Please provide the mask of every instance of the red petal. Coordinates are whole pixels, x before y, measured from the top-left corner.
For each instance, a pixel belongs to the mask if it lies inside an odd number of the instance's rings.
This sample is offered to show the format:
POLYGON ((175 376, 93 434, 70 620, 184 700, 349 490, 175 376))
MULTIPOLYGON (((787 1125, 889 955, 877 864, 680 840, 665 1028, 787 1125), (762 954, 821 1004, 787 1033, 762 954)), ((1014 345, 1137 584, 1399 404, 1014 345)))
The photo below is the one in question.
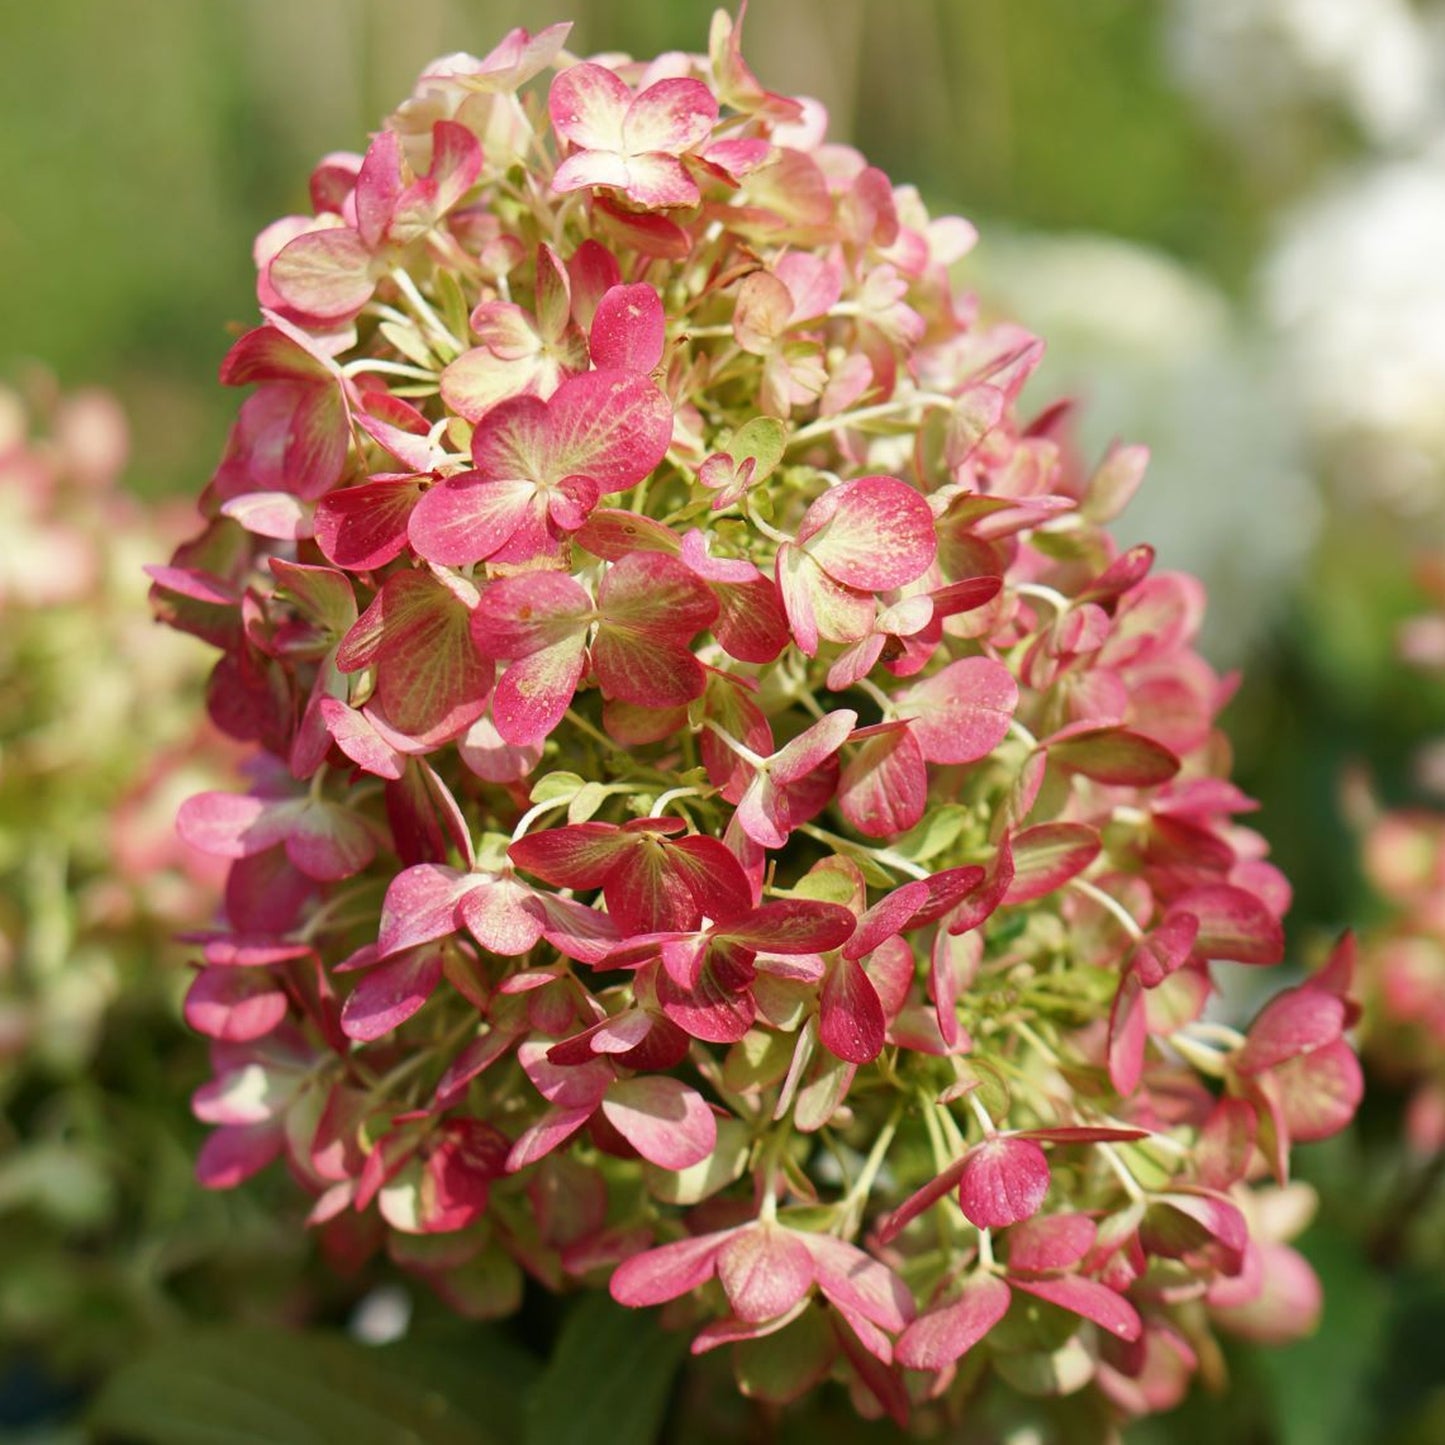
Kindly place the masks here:
POLYGON ((365 973, 347 998, 341 1014, 341 1029, 348 1038, 368 1042, 383 1037, 421 1009, 439 984, 442 974, 442 956, 438 950, 423 950, 375 967, 365 973))
POLYGON ((613 1298, 624 1306, 638 1307, 656 1305, 688 1293, 713 1275, 720 1250, 738 1231, 727 1230, 692 1238, 686 1238, 633 1256, 614 1271, 609 1286, 613 1298))
POLYGON ((662 360, 665 328, 662 303, 654 287, 645 283, 612 287, 598 301, 589 336, 592 363, 599 368, 645 373, 653 371, 662 360))
POLYGON ((1060 766, 1109 785, 1151 787, 1168 781, 1178 772, 1180 764, 1174 753, 1153 739, 1121 727, 1097 728, 1087 725, 1066 729, 1045 742, 1049 759, 1060 766))
POLYGON ((1014 1226, 1008 1234, 1008 1263, 1010 1271, 1040 1273, 1068 1269, 1082 1261, 1094 1245, 1098 1232, 1094 1221, 1085 1214, 1067 1213, 1047 1216, 1036 1216, 1014 1226))
POLYGON ((1014 835, 1012 842, 1014 877, 1003 900, 1006 906, 1035 900, 1052 892, 1080 873, 1092 863, 1102 848, 1097 831, 1083 824, 1062 822, 1038 824, 1014 835))
POLYGON ((856 1064, 869 1063, 880 1055, 885 1038, 886 1023, 876 990, 857 960, 839 957, 830 969, 820 995, 819 1039, 827 1049, 837 1057, 856 1064))
POLYGON ((1055 1279, 1013 1280, 1014 1287, 1035 1295, 1089 1320, 1123 1340, 1134 1341, 1141 1337, 1143 1325, 1135 1308, 1114 1290, 1095 1280, 1075 1275, 1068 1275, 1055 1279))
POLYGON ((976 1275, 966 1282, 959 1299, 916 1319, 898 1340, 894 1353, 897 1362, 911 1369, 935 1371, 947 1368, 985 1337, 1007 1312, 1011 1298, 1010 1286, 993 1275, 976 1275))
POLYGON ((1125 973, 1117 989, 1110 1016, 1108 1042, 1108 1067, 1110 1082, 1121 1097, 1132 1095, 1138 1085, 1143 1069, 1148 1032, 1146 1015, 1142 1000, 1142 987, 1138 977, 1132 970, 1125 973))
POLYGON ((1050 1177, 1047 1159, 1038 1144, 1030 1140, 996 1136, 977 1145, 965 1156, 959 1182, 960 1203, 966 1218, 981 1228, 1005 1227, 1030 1217, 1038 1211, 1048 1190, 1050 1177))
POLYGON ((1272 964, 1280 961, 1284 951, 1283 931, 1278 920, 1254 894, 1226 884, 1211 884, 1191 889, 1173 901, 1169 913, 1190 913, 1199 919, 1199 935, 1195 946, 1198 952, 1209 958, 1259 964, 1272 964))

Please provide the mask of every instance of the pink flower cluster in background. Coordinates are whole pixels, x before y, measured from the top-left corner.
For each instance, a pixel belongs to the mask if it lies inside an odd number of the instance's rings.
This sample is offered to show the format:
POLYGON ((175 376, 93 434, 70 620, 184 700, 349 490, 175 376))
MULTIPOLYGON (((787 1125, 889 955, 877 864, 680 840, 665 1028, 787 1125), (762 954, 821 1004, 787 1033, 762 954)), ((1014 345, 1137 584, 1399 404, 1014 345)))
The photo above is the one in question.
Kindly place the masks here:
POLYGON ((1203 589, 1107 533, 1143 476, 1141 450, 1117 447, 1092 469, 1068 445, 1068 406, 1019 410, 1042 344, 956 291, 948 273, 975 235, 828 138, 820 107, 767 92, 740 57, 738 24, 719 13, 706 55, 578 62, 561 25, 435 62, 361 155, 329 155, 312 175, 313 214, 276 221, 256 241, 261 322, 231 348, 221 379, 249 391, 202 503, 206 529, 151 574, 160 615, 221 649, 208 696, 212 719, 254 749, 247 793, 203 792, 180 810, 181 837, 230 865, 221 922, 203 935, 186 1015, 215 1044, 195 1111, 215 1128, 199 1164, 205 1183, 227 1188, 284 1155, 338 1261, 382 1246, 466 1314, 514 1309, 524 1274, 554 1289, 605 1284, 622 1304, 669 1306, 700 1352, 728 1344, 745 1391, 790 1400, 832 1374, 870 1415, 953 1409, 988 1373, 1022 1391, 1097 1391, 1122 1416, 1166 1408, 1218 1360, 1210 1321, 1276 1340, 1308 1328, 1320 1304, 1314 1275, 1284 1241, 1308 1213, 1287 1175, 1291 1146, 1341 1129, 1359 1101, 1347 945, 1316 977, 1271 1001, 1245 1035, 1207 1019, 1214 961, 1275 965, 1290 891, 1250 829, 1215 718, 1233 688, 1193 651, 1203 589))
MULTIPOLYGON (((176 954, 171 934, 208 916, 224 866, 177 840, 172 819, 182 799, 197 788, 235 779, 230 763, 237 749, 195 714, 205 670, 204 651, 188 640, 159 632, 145 615, 141 561, 181 538, 192 521, 184 509, 150 508, 125 492, 121 478, 130 453, 127 423, 117 399, 98 388, 62 394, 50 377, 36 371, 19 390, 0 385, 0 867, 0 1094, 23 1097, 13 1082, 33 1071, 49 1085, 83 1072, 100 1040, 111 1003, 132 989, 138 1002, 160 975, 157 958, 176 954)), ((27 1134, 21 1122, 6 1119, 16 1138, 27 1134)))
MULTIPOLYGON (((1363 822, 1361 860, 1366 879, 1387 908, 1384 918, 1364 936, 1362 986, 1366 1007, 1364 1046, 1370 1065, 1384 1078, 1411 1090, 1404 1131, 1415 1155, 1428 1160, 1445 1153, 1445 812, 1425 805, 1384 811, 1366 794, 1355 801, 1363 822)), ((1417 581, 1434 609, 1409 618, 1399 631, 1399 651, 1405 663, 1437 676, 1445 670, 1445 571, 1438 557, 1428 557, 1416 569, 1417 581)), ((1445 753, 1439 737, 1420 747, 1415 760, 1417 774, 1428 791, 1439 795, 1445 753)))

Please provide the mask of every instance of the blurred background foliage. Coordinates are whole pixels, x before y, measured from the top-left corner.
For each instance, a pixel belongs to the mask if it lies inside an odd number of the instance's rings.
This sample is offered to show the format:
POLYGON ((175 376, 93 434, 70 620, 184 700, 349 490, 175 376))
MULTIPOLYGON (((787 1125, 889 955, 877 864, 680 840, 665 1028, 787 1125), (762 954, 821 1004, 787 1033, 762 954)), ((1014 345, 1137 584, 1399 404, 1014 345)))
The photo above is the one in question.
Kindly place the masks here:
MULTIPOLYGON (((1440 771, 1417 766, 1418 747, 1445 726, 1445 688, 1397 659, 1396 629, 1424 606, 1414 560, 1445 540, 1445 93, 1445 4, 1405 0, 753 0, 747 53, 767 85, 825 101, 834 130, 941 211, 968 215, 984 236, 963 280, 1051 343, 1036 395, 1079 395, 1081 436, 1096 451, 1116 434, 1152 446, 1151 478, 1126 520, 1127 539, 1155 542, 1163 564, 1197 570, 1212 589, 1207 652, 1246 676, 1230 715, 1241 783, 1264 803, 1260 823, 1297 890, 1292 933, 1302 963, 1344 924, 1390 924, 1360 865, 1360 838, 1383 806, 1439 805, 1440 771)), ((276 215, 305 208, 309 167, 327 150, 354 148, 436 54, 488 50, 509 26, 574 18, 574 51, 701 49, 713 0, 186 0, 54 0, 6 9, 0 24, 0 268, 7 277, 0 375, 43 361, 64 389, 101 384, 117 393, 132 421, 131 488, 149 499, 198 492, 220 451, 235 402, 213 379, 232 335, 255 315, 250 238, 276 215)), ((90 807, 101 814, 139 774, 135 729, 113 717, 92 751, 73 763, 65 823, 11 786, 0 820, 7 908, 29 887, 59 889, 61 952, 110 950, 88 1033, 68 1056, 0 1074, 0 1442, 81 1439, 75 1402, 134 1342, 175 1321, 340 1323, 358 1299, 376 1310, 372 1279, 336 1284, 304 1256, 285 1185, 204 1198, 187 1181, 196 1136, 184 1103, 203 1066, 176 1021, 182 954, 166 948, 154 908, 129 933, 84 931, 77 900, 104 860, 65 851, 46 885, 45 850, 90 807)), ((1405 1144, 1399 1117, 1409 1080, 1378 1083, 1352 1134, 1305 1153, 1325 1205, 1307 1247, 1327 1286, 1324 1330, 1299 1347, 1231 1360, 1233 1387, 1137 1432, 1138 1440, 1427 1444, 1445 1438, 1445 1269, 1438 1165, 1405 1144)), ((183 1384, 264 1337, 244 1336, 172 1370, 144 1362, 105 1396, 106 1438, 194 1440, 183 1384), (178 1401, 170 1433, 138 1434, 135 1399, 178 1401)), ((466 1346, 421 1307, 411 1335, 440 1334, 432 1365, 466 1346)), ((844 1412, 826 1426, 837 1440, 885 1438, 844 1412)), ((544 1307, 521 1331, 535 1345, 556 1326, 544 1307)), ((46 704, 63 712, 87 707, 85 685, 46 704)), ((691 1439, 674 1393, 668 1438, 691 1439)), ((6 688, 33 664, 8 651, 6 688)), ((100 610, 134 607, 123 586, 100 610)), ((275 1420, 245 1439, 283 1439, 275 1420)))

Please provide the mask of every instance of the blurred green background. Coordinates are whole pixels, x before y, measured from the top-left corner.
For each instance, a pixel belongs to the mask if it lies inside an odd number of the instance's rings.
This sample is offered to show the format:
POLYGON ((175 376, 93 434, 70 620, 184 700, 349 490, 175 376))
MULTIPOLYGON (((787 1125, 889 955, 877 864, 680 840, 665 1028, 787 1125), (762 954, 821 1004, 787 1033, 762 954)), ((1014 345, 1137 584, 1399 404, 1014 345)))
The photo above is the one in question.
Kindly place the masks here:
MULTIPOLYGON (((1445 532, 1445 129, 1439 103, 1445 6, 1382 0, 753 0, 746 51, 766 85, 823 99, 833 127, 897 180, 916 184, 933 210, 968 215, 984 236, 962 274, 990 306, 1036 326, 1052 346, 1034 395, 1074 392, 1087 404, 1081 434, 1096 449, 1116 434, 1151 445, 1155 464, 1124 529, 1211 584, 1207 653, 1247 678, 1230 714, 1241 783, 1265 804, 1259 822, 1296 887, 1295 957, 1311 957, 1340 926, 1383 919, 1356 861, 1362 808, 1433 800, 1415 749, 1445 723, 1445 690, 1395 660, 1395 628, 1422 607, 1410 561, 1445 532)), ((574 51, 703 49, 712 0, 559 0, 558 5, 461 0, 50 0, 0 9, 0 274, 6 278, 0 376, 42 361, 66 388, 99 383, 117 392, 132 419, 134 488, 149 497, 198 493, 219 455, 236 400, 214 382, 219 358, 255 313, 250 238, 277 215, 307 209, 306 177, 323 152, 357 148, 431 57, 462 48, 483 55, 510 26, 575 19, 574 51)), ((1311 1442, 1445 1441, 1445 1386, 1439 1351, 1445 1230, 1437 1200, 1412 1203, 1420 1172, 1399 1151, 1400 1092, 1377 1088, 1355 1132, 1305 1157, 1326 1199, 1322 1225, 1305 1244, 1327 1284, 1327 1326, 1316 1340, 1267 1358, 1240 1357, 1233 1391, 1141 1432, 1139 1439, 1311 1442)), ((95 1251, 131 1250, 181 1230, 200 1258, 230 1235, 239 1248, 219 1276, 265 1276, 268 1317, 345 1308, 347 1293, 295 1286, 302 1265, 260 1222, 284 1188, 199 1203, 183 1181, 189 1058, 177 1041, 146 1069, 145 1109, 165 1113, 162 1170, 125 1219, 87 1237, 95 1251)), ((181 1317, 226 1317, 228 1299, 180 1281, 181 1317)), ((82 1438, 24 1432, 0 1414, 0 1441, 82 1438)), ((0 1235, 33 1227, 0 1197, 0 1235)))

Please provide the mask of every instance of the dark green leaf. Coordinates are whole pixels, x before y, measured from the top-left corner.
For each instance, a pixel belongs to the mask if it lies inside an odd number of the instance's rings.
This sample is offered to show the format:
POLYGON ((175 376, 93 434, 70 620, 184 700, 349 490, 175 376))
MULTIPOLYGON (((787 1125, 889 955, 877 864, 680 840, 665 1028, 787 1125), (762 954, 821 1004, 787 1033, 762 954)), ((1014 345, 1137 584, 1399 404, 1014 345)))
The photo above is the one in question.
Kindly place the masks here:
POLYGON ((140 1445, 440 1445, 510 1445, 499 1429, 508 1412, 497 1398, 505 1370, 485 1368, 485 1334, 471 1378, 441 1361, 436 1369, 425 1350, 414 1346, 371 1348, 340 1335, 224 1327, 165 1338, 111 1376, 95 1403, 90 1420, 103 1440, 122 1440, 140 1445))
POLYGON ((653 1311, 635 1311, 619 1305, 603 1294, 584 1297, 569 1316, 548 1367, 530 1392, 526 1445, 597 1445, 654 1445, 672 1380, 687 1343, 686 1335, 662 1330, 653 1311))

